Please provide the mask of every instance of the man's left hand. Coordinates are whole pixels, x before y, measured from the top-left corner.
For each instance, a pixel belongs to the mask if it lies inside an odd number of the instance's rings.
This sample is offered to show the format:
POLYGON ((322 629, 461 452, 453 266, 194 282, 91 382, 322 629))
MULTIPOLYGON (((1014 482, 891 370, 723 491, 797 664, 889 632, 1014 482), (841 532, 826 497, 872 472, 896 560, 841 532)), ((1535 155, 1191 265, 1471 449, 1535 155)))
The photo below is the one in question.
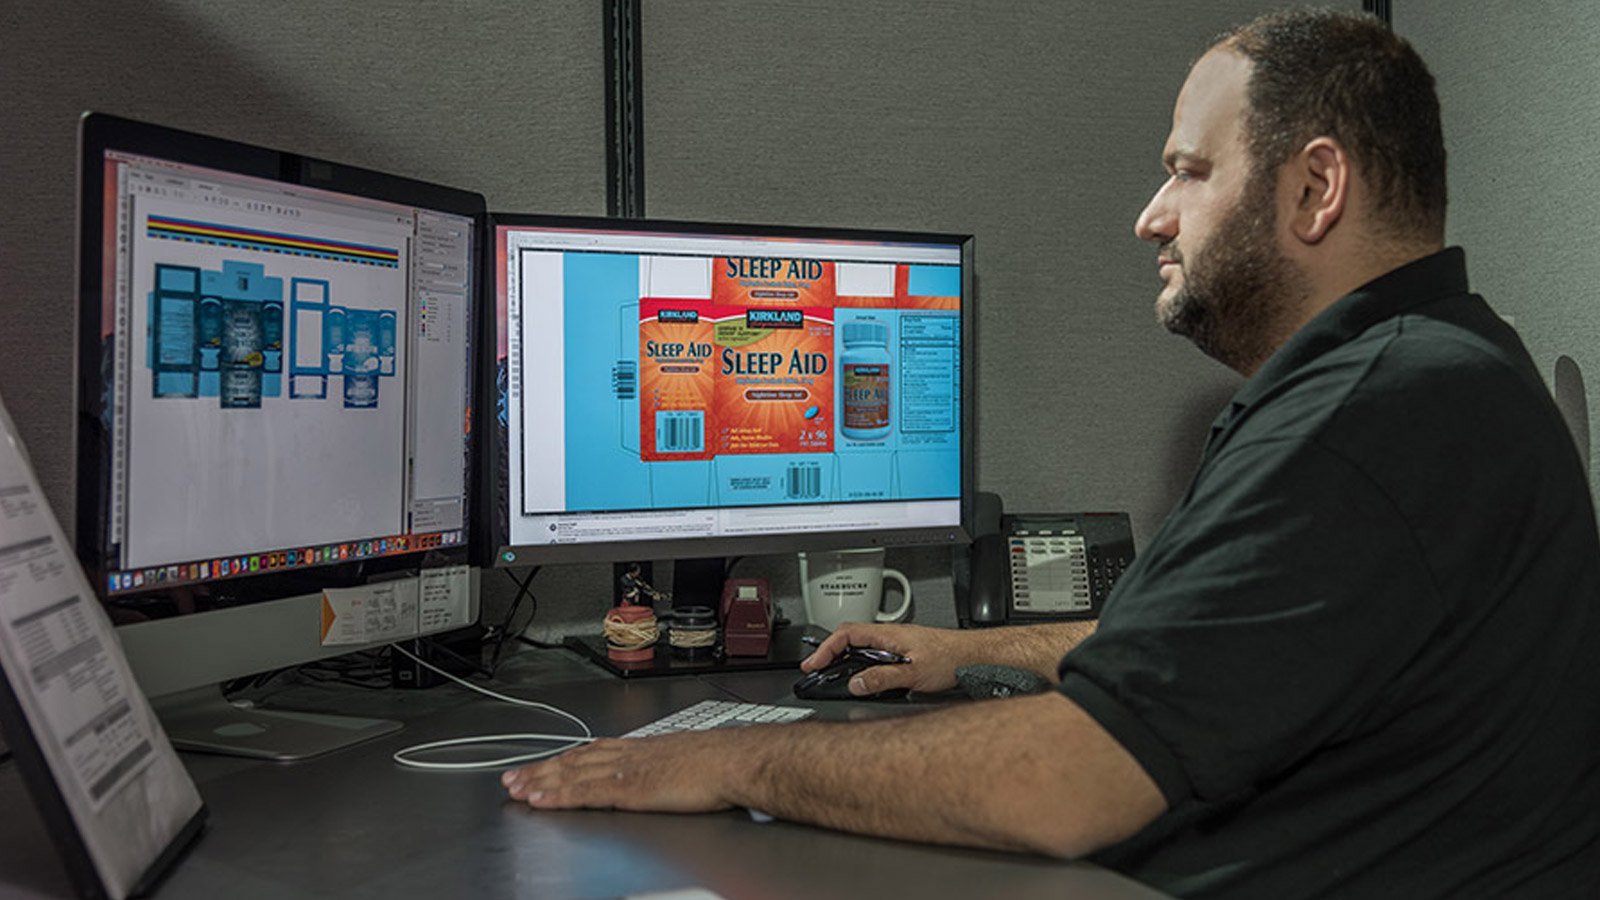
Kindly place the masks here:
POLYGON ((501 779, 511 798, 539 809, 598 808, 669 812, 709 812, 733 807, 722 793, 722 763, 738 755, 725 745, 738 740, 738 732, 684 733, 648 738, 604 739, 570 750, 554 758, 504 773, 501 779))

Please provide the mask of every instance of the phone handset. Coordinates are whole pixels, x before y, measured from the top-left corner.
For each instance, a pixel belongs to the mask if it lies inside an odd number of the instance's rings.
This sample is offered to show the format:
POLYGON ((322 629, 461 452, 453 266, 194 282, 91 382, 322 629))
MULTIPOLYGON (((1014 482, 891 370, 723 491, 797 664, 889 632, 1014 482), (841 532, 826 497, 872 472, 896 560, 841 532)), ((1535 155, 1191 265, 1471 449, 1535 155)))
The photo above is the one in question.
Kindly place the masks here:
POLYGON ((973 545, 954 548, 952 560, 952 584, 957 610, 957 618, 962 628, 971 625, 974 607, 979 609, 984 622, 994 622, 996 614, 1003 617, 1003 610, 996 612, 992 585, 997 584, 991 569, 982 575, 982 589, 978 588, 974 576, 974 565, 980 552, 979 547, 990 542, 999 535, 1003 510, 1000 495, 990 492, 977 492, 974 496, 972 519, 973 545))
POLYGON ((1006 570, 1006 536, 998 531, 977 537, 972 545, 971 558, 970 624, 976 627, 1003 624, 1008 620, 1009 604, 1008 588, 1009 574, 1006 570))

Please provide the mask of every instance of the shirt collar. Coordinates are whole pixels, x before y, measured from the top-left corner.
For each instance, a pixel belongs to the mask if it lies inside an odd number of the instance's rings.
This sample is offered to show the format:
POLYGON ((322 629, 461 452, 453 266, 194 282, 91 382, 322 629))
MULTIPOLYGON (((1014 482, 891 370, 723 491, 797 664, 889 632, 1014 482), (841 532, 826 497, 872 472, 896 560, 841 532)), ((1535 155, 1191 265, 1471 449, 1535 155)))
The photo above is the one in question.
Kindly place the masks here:
POLYGON ((1451 247, 1414 261, 1374 279, 1334 302, 1292 335, 1236 393, 1227 407, 1214 419, 1201 460, 1208 460, 1239 414, 1270 391, 1276 385, 1313 359, 1350 341, 1375 324, 1443 296, 1468 292, 1464 252, 1460 247, 1451 247))
POLYGON ((1314 359, 1352 340, 1374 325, 1444 296, 1467 293, 1468 286, 1464 252, 1460 247, 1450 247, 1409 263, 1374 279, 1331 304, 1292 335, 1235 394, 1230 413, 1254 403, 1283 379, 1314 359))

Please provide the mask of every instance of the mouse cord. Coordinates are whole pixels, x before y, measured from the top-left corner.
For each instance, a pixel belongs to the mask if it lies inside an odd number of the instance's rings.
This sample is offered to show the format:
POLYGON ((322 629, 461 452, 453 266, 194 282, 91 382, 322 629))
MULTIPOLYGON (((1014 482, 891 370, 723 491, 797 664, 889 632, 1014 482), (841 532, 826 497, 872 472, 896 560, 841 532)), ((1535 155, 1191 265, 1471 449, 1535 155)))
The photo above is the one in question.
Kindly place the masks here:
POLYGON ((468 682, 417 657, 397 644, 391 644, 392 649, 420 665, 467 688, 503 702, 554 714, 576 724, 582 731, 582 735, 558 735, 535 733, 521 733, 472 736, 435 741, 404 748, 393 753, 394 762, 404 766, 421 769, 463 771, 505 768, 550 757, 595 739, 589 726, 579 717, 549 704, 508 696, 468 682), (439 762, 413 758, 418 755, 448 748, 482 745, 503 745, 517 742, 559 742, 559 746, 492 759, 457 762, 439 762))

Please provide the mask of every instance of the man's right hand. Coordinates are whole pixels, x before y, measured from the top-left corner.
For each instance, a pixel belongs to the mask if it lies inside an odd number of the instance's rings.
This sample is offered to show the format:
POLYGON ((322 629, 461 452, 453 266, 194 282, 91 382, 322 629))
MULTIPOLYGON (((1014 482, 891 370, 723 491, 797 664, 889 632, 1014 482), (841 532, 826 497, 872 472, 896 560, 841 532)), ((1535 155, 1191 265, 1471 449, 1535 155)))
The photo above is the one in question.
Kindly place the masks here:
POLYGON ((810 672, 823 668, 843 654, 847 647, 870 647, 895 652, 907 658, 909 663, 873 666, 856 675, 848 685, 852 695, 870 695, 889 690, 906 689, 926 693, 936 693, 956 687, 955 668, 977 661, 969 658, 974 642, 972 633, 939 628, 899 624, 844 623, 820 644, 814 652, 800 664, 801 671, 810 672))
POLYGON ((848 686, 851 694, 861 696, 902 688, 931 694, 956 688, 955 670, 959 667, 977 664, 1005 665, 1032 671, 1054 682, 1060 658, 1097 629, 1094 621, 1069 621, 1020 626, 965 630, 898 624, 844 623, 800 665, 806 673, 825 667, 851 646, 881 648, 908 657, 910 663, 873 666, 859 673, 848 686))

